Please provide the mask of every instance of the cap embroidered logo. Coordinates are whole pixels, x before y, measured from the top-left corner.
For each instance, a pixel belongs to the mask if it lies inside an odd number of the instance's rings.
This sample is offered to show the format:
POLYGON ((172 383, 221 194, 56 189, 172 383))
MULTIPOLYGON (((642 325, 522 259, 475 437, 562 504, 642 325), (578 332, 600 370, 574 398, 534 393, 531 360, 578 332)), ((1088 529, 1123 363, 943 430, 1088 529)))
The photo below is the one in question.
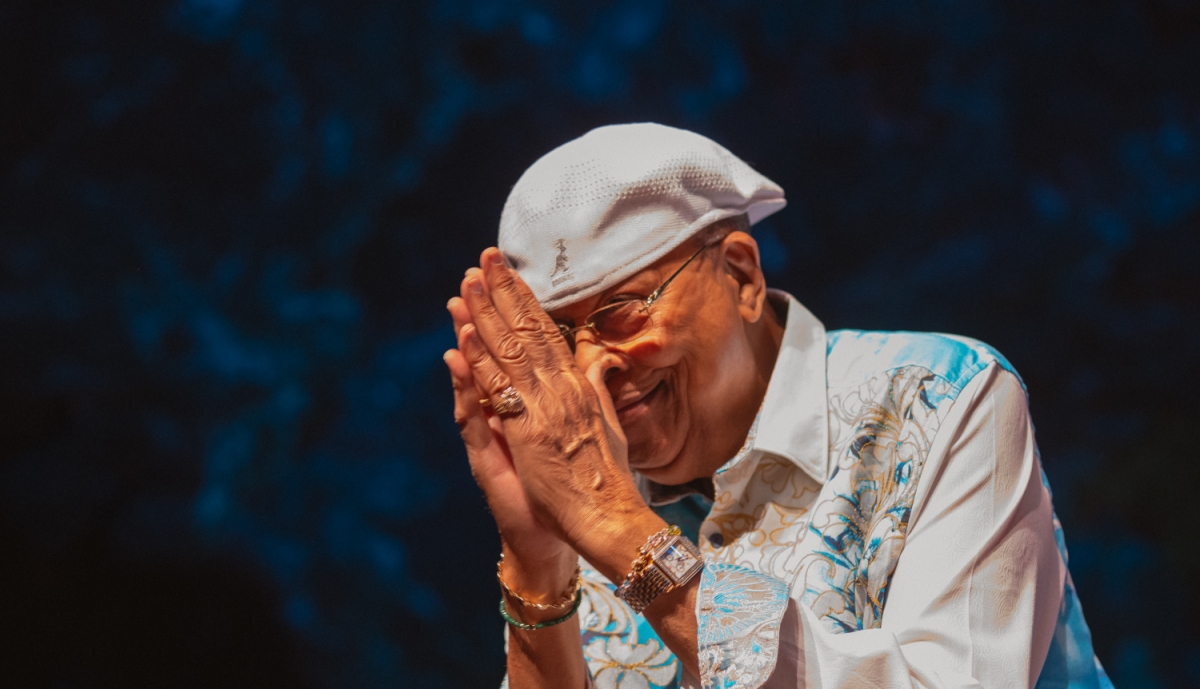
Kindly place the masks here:
POLYGON ((566 252, 567 251, 564 239, 558 239, 554 245, 558 250, 558 254, 556 257, 554 271, 550 274, 552 286, 557 286, 565 282, 573 279, 570 269, 568 265, 569 258, 566 252))

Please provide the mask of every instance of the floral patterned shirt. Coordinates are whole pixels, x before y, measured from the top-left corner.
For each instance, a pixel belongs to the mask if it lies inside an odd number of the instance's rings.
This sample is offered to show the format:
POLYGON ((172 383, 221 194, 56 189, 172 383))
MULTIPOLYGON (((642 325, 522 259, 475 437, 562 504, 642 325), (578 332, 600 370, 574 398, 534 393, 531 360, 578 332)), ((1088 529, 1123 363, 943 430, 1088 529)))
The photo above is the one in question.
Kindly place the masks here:
POLYGON ((714 474, 715 501, 640 479, 649 504, 668 521, 680 525, 699 545, 706 560, 697 597, 700 678, 689 677, 646 620, 613 595, 614 585, 592 569, 585 569, 585 597, 580 609, 583 651, 594 686, 604 689, 800 687, 911 687, 1024 686, 1102 689, 1112 686, 1096 658, 1067 567, 1067 555, 1035 445, 1023 385, 1008 362, 986 345, 966 338, 939 334, 826 331, 821 323, 791 296, 772 290, 771 300, 788 313, 784 338, 760 413, 741 451, 714 474))

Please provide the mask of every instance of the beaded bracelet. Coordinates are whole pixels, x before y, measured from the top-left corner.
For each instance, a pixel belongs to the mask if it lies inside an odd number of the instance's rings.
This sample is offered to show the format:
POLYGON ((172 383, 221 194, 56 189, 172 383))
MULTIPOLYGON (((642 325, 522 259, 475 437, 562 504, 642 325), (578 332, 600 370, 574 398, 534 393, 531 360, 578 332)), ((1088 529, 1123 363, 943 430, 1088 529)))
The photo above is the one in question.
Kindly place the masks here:
POLYGON ((500 614, 509 625, 524 631, 533 631, 557 625, 568 620, 575 615, 582 601, 582 587, 578 587, 576 591, 575 599, 573 604, 569 611, 564 615, 558 618, 547 621, 530 624, 521 622, 513 618, 507 611, 504 597, 500 598, 499 607, 500 614))

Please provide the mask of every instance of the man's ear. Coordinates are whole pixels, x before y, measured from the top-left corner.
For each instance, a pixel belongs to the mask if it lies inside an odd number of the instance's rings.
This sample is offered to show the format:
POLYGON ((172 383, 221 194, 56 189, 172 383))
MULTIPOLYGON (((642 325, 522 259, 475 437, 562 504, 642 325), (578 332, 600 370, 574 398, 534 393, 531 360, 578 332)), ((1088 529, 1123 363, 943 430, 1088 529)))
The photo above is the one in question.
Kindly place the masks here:
POLYGON ((745 322, 756 323, 762 315, 766 297, 766 282, 761 268, 759 251, 756 240, 745 232, 734 230, 721 241, 725 270, 732 280, 737 291, 738 309, 745 322))

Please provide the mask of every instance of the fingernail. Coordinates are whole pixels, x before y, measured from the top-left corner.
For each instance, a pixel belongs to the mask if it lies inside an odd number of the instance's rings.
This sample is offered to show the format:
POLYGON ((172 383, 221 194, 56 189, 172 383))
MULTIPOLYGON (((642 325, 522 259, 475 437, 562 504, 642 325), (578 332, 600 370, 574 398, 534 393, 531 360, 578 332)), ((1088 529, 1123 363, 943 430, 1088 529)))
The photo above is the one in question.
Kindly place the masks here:
POLYGON ((475 278, 470 278, 467 286, 469 293, 476 295, 482 295, 483 291, 482 282, 475 278))
POLYGON ((492 264, 498 266, 506 264, 504 258, 500 251, 497 250, 492 252, 489 259, 492 264))

